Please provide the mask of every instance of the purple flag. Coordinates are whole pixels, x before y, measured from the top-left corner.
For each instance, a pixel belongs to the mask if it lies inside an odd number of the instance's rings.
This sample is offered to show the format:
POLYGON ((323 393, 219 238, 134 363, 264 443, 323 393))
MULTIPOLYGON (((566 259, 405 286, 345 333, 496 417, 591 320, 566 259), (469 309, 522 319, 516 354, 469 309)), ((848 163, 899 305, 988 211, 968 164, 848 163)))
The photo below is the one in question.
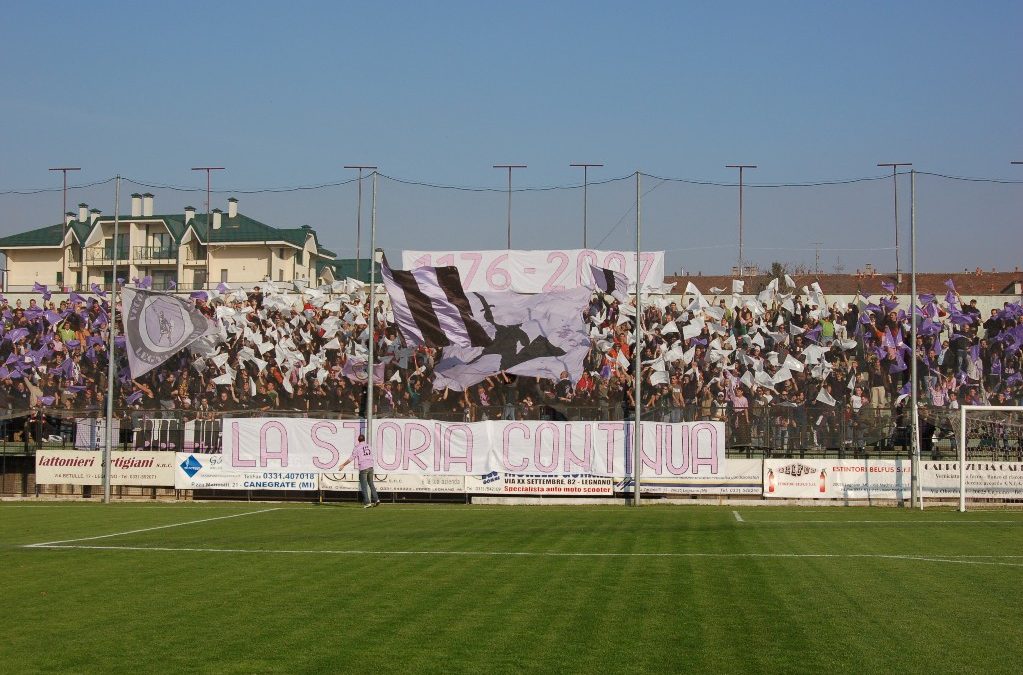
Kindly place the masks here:
POLYGON ((29 330, 26 328, 17 328, 8 332, 6 338, 10 340, 12 344, 16 343, 23 339, 29 335, 29 330))
POLYGON ((953 293, 956 291, 955 286, 953 280, 949 277, 944 283, 948 291, 953 293))
POLYGON ((882 281, 881 286, 884 291, 889 294, 894 294, 895 290, 895 283, 888 281, 882 281))
POLYGON ((143 392, 140 390, 133 393, 127 397, 126 402, 128 405, 132 405, 138 401, 143 397, 143 392))
POLYGON ((36 282, 33 285, 33 292, 40 293, 46 293, 48 290, 47 286, 36 282))
POLYGON ((90 287, 91 291, 96 295, 100 297, 106 297, 107 293, 96 283, 92 283, 90 287))

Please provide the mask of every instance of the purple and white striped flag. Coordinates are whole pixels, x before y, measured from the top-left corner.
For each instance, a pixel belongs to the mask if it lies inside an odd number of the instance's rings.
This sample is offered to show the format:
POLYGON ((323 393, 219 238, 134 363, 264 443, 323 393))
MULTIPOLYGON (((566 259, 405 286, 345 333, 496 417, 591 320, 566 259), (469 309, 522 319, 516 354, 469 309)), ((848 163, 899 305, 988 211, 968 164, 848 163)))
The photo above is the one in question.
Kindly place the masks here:
POLYGON ((385 258, 381 267, 385 287, 390 298, 394 318, 407 344, 411 346, 424 345, 437 348, 453 346, 470 347, 484 347, 491 343, 490 337, 473 315, 456 267, 421 267, 411 271, 390 269, 385 258))
POLYGON ((610 295, 621 302, 626 302, 628 298, 629 286, 628 278, 624 273, 596 266, 591 264, 590 268, 593 278, 594 286, 605 293, 610 295))

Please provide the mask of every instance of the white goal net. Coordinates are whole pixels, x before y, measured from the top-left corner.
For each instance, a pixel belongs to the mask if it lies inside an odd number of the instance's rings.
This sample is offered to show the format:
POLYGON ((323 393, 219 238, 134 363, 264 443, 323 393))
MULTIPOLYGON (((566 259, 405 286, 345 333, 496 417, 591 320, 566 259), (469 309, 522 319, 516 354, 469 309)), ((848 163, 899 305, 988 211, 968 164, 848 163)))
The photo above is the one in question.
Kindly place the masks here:
POLYGON ((1023 502, 1023 406, 970 406, 966 405, 957 410, 921 410, 921 433, 929 438, 921 441, 920 488, 924 499, 958 499, 960 512, 966 510, 967 500, 998 502, 1023 502), (941 438, 947 438, 955 451, 954 455, 943 453, 938 446, 941 438))

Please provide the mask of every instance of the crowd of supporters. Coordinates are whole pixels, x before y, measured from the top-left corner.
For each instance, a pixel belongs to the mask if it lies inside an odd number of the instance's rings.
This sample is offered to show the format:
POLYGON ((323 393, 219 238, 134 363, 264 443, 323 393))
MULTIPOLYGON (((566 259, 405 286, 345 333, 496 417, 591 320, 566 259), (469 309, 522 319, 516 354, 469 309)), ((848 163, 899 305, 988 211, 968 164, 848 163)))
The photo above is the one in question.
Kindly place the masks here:
MULTIPOLYGON (((634 306, 596 292, 584 315, 593 340, 580 378, 565 373, 556 381, 498 373, 463 391, 433 388, 433 369, 439 355, 434 349, 405 347, 381 293, 371 317, 367 288, 351 280, 342 288, 260 288, 193 293, 194 305, 221 326, 221 336, 196 344, 134 381, 123 358, 116 364, 116 409, 159 411, 185 420, 210 418, 229 411, 357 416, 366 410, 366 360, 370 335, 375 342, 375 412, 381 416, 409 416, 455 420, 510 419, 628 419, 634 414, 634 306)), ((902 409, 910 388, 909 303, 886 288, 876 300, 865 294, 844 308, 827 302, 819 286, 782 293, 777 279, 758 294, 704 295, 691 286, 684 295, 648 297, 641 312, 642 409, 644 418, 665 421, 726 420, 733 446, 754 443, 753 434, 791 434, 790 443, 823 443, 829 434, 861 435, 880 414, 902 409)), ((28 302, 0 300, 0 408, 15 416, 39 409, 50 415, 101 414, 105 407, 110 330, 110 296, 98 289, 57 302, 44 286, 28 302)), ((917 370, 921 405, 952 409, 962 404, 1023 405, 1020 359, 1023 342, 1023 307, 1012 302, 981 317, 975 301, 964 302, 950 283, 946 297, 921 296, 918 303, 917 370)), ((123 336, 114 345, 123 355, 123 336)))

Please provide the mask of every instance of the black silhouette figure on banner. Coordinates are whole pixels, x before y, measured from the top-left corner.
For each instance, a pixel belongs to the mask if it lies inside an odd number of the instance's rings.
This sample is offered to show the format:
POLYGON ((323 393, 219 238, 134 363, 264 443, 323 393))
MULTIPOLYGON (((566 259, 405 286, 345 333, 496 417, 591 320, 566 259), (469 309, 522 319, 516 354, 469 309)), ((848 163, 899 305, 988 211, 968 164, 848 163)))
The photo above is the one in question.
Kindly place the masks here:
POLYGON ((564 350, 552 344, 547 337, 541 335, 531 340, 526 332, 518 325, 504 325, 496 323, 493 313, 494 305, 488 303, 479 292, 472 293, 481 301, 484 319, 495 327, 495 335, 490 345, 484 347, 481 354, 467 363, 473 363, 488 355, 497 355, 502 358, 498 370, 505 371, 517 365, 537 358, 562 356, 566 354, 564 350))

